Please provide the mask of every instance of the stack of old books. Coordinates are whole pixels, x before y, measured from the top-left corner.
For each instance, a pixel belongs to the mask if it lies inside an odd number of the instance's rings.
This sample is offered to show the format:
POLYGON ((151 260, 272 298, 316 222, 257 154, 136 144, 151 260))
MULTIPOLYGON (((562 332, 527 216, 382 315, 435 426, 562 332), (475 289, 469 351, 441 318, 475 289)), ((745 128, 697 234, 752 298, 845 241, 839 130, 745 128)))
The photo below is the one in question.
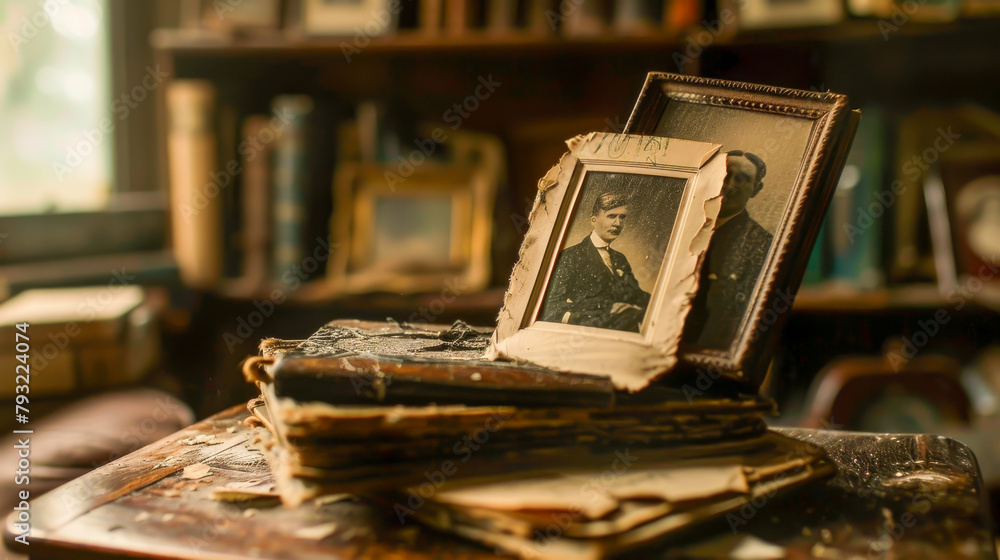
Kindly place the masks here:
POLYGON ((463 323, 438 327, 344 321, 329 323, 304 341, 264 340, 260 355, 245 362, 244 374, 263 394, 252 402, 283 501, 291 507, 324 495, 351 493, 386 504, 402 524, 412 520, 527 558, 602 558, 662 542, 700 524, 755 510, 776 494, 825 477, 834 471, 820 448, 769 432, 763 418, 774 406, 757 395, 773 342, 802 274, 819 223, 842 167, 859 115, 848 110, 844 96, 651 73, 624 134, 594 133, 567 141, 569 150, 540 181, 527 232, 494 329, 475 329, 463 323), (748 209, 759 192, 765 202, 748 209))
POLYGON ((351 492, 387 502, 401 523, 414 520, 529 558, 597 558, 662 541, 699 522, 721 518, 783 490, 832 473, 832 466, 817 447, 769 432, 762 417, 773 405, 756 397, 687 399, 681 391, 658 386, 634 395, 616 392, 607 379, 479 359, 488 344, 489 333, 459 323, 450 328, 350 321, 330 322, 305 341, 264 340, 261 357, 247 361, 244 371, 260 387, 263 398, 251 402, 250 408, 266 428, 267 452, 283 502, 291 506, 325 495, 351 492))

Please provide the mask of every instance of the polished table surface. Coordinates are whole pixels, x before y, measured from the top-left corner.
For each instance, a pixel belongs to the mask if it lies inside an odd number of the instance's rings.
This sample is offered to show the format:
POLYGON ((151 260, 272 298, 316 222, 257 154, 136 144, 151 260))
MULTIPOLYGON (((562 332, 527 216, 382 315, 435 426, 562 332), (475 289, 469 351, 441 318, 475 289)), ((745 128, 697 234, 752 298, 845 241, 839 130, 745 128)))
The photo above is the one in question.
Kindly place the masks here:
MULTIPOLYGON (((311 558, 362 558, 465 559, 495 557, 489 549, 409 523, 401 527, 392 514, 391 505, 350 499, 309 502, 292 510, 267 501, 229 503, 212 499, 212 489, 232 483, 263 484, 274 480, 251 429, 244 426, 245 407, 234 407, 85 475, 31 502, 31 559, 146 557, 194 559, 311 558), (202 478, 184 478, 184 467, 203 463, 212 469, 202 478)), ((948 438, 926 435, 878 435, 816 430, 780 429, 781 433, 823 446, 839 468, 835 478, 798 491, 762 500, 701 529, 698 533, 664 545, 658 554, 642 554, 642 558, 725 558, 735 546, 757 545, 756 550, 778 558, 903 559, 975 558, 996 560, 987 502, 975 457, 964 445, 948 438)), ((4 533, 8 543, 15 534, 9 519, 4 533)))

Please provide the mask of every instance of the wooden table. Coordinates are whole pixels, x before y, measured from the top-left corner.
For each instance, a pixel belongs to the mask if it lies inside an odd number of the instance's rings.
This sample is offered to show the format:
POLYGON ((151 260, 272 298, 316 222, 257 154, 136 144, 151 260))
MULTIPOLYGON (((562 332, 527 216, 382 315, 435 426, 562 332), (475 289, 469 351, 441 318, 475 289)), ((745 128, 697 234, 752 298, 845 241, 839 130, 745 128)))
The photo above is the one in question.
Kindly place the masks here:
MULTIPOLYGON (((324 559, 341 558, 471 559, 493 557, 492 551, 450 536, 437 534, 412 522, 400 527, 388 505, 351 499, 287 509, 273 503, 227 503, 211 499, 212 489, 234 482, 268 482, 273 479, 252 432, 242 424, 247 415, 243 407, 234 407, 92 472, 35 500, 31 506, 31 559, 135 557, 236 560, 254 558, 324 559), (208 476, 194 480, 182 478, 184 466, 206 463, 212 470, 208 476)), ((783 547, 787 558, 889 558, 922 559, 959 558, 996 559, 987 505, 976 460, 966 446, 947 438, 923 435, 873 435, 814 430, 782 429, 781 433, 811 441, 825 448, 840 470, 835 478, 806 490, 760 502, 663 548, 662 558, 687 558, 695 547, 748 534, 783 547)), ((9 544, 16 533, 9 519, 4 534, 9 544)), ((13 543, 14 551, 23 552, 25 546, 13 543)))

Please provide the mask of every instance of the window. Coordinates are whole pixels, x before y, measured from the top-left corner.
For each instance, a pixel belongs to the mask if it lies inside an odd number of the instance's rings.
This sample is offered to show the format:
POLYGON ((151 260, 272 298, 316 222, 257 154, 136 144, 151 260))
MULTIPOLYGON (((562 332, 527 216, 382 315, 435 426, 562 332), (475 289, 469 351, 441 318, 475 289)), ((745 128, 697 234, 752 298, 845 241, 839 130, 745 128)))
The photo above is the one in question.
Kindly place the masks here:
POLYGON ((0 19, 6 43, 0 50, 0 215, 93 210, 105 206, 112 189, 113 118, 110 90, 109 23, 108 0, 0 0, 0 19))

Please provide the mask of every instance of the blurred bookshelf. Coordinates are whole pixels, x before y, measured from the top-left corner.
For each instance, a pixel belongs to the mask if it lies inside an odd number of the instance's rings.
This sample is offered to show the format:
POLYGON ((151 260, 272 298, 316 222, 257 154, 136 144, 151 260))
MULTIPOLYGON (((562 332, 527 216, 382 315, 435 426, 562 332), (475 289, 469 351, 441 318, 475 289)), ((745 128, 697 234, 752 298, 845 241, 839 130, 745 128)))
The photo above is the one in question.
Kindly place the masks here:
MULTIPOLYGON (((594 36, 570 37, 514 31, 506 33, 471 32, 457 35, 435 35, 413 30, 373 38, 363 49, 365 53, 393 54, 418 56, 451 51, 464 54, 500 53, 506 55, 591 51, 622 53, 640 50, 685 48, 689 38, 694 39, 701 28, 695 28, 687 34, 677 36, 651 32, 643 35, 623 35, 608 33, 594 36)), ((293 56, 322 53, 342 53, 344 42, 352 37, 317 37, 278 33, 261 36, 235 36, 231 34, 177 29, 156 29, 151 36, 151 44, 157 51, 184 56, 230 56, 279 54, 293 56)), ((730 36, 721 35, 713 38, 712 44, 703 48, 716 48, 728 46, 781 45, 792 43, 811 43, 878 40, 885 41, 885 36, 874 19, 846 21, 833 25, 741 31, 730 36)), ((938 22, 909 22, 890 33, 895 36, 926 38, 930 40, 968 34, 981 37, 992 36, 1000 25, 1000 18, 981 18, 969 20, 938 22)))

